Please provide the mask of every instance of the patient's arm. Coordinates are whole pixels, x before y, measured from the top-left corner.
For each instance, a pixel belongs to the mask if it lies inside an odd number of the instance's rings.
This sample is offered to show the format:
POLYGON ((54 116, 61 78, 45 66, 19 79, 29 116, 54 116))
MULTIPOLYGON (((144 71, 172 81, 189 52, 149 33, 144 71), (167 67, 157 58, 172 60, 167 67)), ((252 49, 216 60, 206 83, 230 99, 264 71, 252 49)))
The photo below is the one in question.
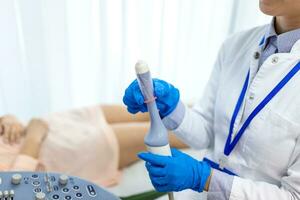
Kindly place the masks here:
POLYGON ((25 127, 24 126, 15 116, 11 115, 5 115, 0 118, 0 135, 2 135, 5 143, 9 142, 11 144, 18 142, 19 142, 20 138, 24 135, 25 131, 25 127))
POLYGON ((47 123, 42 120, 38 119, 32 119, 29 123, 26 129, 26 134, 23 145, 22 146, 19 153, 25 155, 29 156, 33 158, 37 159, 39 155, 40 149, 41 146, 48 133, 48 127, 47 123))

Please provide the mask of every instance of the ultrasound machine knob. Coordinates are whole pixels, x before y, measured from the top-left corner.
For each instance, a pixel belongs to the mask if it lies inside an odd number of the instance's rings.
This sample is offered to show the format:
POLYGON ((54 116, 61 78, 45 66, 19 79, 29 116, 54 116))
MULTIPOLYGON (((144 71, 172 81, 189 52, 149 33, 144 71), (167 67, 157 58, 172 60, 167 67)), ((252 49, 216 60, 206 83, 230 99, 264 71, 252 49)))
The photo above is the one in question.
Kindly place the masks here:
POLYGON ((62 174, 59 178, 59 184, 62 185, 67 185, 69 178, 68 176, 63 174, 63 176, 62 174))
POLYGON ((10 190, 9 192, 9 196, 12 197, 14 197, 15 193, 14 190, 10 190))
POLYGON ((22 175, 20 174, 13 174, 11 180, 12 184, 16 185, 20 184, 22 179, 22 175))
POLYGON ((3 193, 4 195, 3 194, 4 198, 8 198, 9 197, 9 193, 6 189, 3 193))
POLYGON ((36 194, 35 199, 36 200, 45 200, 46 198, 46 194, 42 192, 40 192, 36 194))

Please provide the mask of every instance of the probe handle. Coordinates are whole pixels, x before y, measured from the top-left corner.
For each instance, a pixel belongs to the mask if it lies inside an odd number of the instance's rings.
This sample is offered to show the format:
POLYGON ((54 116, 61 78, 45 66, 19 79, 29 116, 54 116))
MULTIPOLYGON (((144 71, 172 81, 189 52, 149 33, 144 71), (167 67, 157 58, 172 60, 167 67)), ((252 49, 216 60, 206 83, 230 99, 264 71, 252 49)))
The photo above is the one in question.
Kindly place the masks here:
MULTIPOLYGON (((143 61, 139 61, 135 66, 136 73, 139 85, 140 88, 145 100, 149 112, 151 123, 150 133, 152 131, 153 131, 158 134, 160 132, 162 132, 167 135, 167 131, 162 122, 156 105, 154 94, 153 83, 148 65, 144 62, 143 61)), ((168 141, 166 141, 164 145, 156 146, 151 146, 147 144, 146 143, 148 151, 155 154, 167 156, 171 156, 170 145, 169 147, 168 141)), ((171 191, 170 193, 168 193, 169 200, 174 200, 174 195, 171 191)), ((167 136, 166 139, 167 140, 167 136)))
POLYGON ((149 112, 151 124, 149 131, 145 138, 145 143, 149 148, 150 146, 149 151, 152 152, 152 146, 156 150, 152 153, 154 153, 162 155, 171 155, 170 148, 169 149, 166 153, 166 148, 163 146, 168 146, 169 143, 168 138, 168 132, 163 123, 160 117, 158 108, 157 107, 154 95, 153 83, 148 65, 144 62, 143 61, 139 61, 136 65, 135 67, 137 76, 138 83, 141 91, 144 97, 149 112), (162 148, 161 153, 159 150, 161 146, 162 148))
POLYGON ((150 151, 157 154, 166 155, 171 155, 170 149, 169 147, 167 152, 166 147, 164 147, 169 145, 168 138, 168 134, 167 130, 161 120, 157 107, 154 95, 153 83, 148 65, 144 62, 143 61, 139 61, 136 65, 135 67, 137 76, 138 83, 141 91, 144 97, 149 113, 151 122, 151 126, 149 132, 146 137, 145 140, 146 145, 148 146, 150 151), (160 147, 163 149, 162 152, 159 152, 160 147))

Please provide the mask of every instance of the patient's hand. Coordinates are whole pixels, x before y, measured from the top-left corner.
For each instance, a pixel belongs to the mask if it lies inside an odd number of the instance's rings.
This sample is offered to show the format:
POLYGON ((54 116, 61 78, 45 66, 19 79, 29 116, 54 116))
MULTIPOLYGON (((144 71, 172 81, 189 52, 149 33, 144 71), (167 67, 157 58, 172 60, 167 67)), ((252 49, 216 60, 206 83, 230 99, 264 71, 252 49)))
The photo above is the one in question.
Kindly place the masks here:
POLYGON ((15 116, 11 115, 5 115, 0 118, 0 135, 2 135, 5 143, 9 143, 11 144, 19 142, 21 137, 23 136, 25 132, 25 128, 24 126, 15 116))

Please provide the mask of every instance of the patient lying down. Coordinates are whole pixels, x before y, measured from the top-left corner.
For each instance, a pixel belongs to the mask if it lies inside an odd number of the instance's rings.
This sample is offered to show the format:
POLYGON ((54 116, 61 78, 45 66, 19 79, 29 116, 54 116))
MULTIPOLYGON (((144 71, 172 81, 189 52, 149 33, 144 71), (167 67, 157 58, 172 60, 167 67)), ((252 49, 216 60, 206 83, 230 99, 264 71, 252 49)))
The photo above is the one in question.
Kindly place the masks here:
MULTIPOLYGON (((77 109, 64 112, 51 114, 45 117, 32 119, 25 127, 17 118, 11 115, 6 115, 0 118, 0 133, 2 137, 0 149, 0 170, 4 171, 9 170, 20 170, 37 171, 44 170, 56 172, 66 173, 84 178, 104 186, 112 185, 117 183, 120 177, 121 169, 131 164, 137 160, 136 153, 145 150, 143 139, 148 130, 149 124, 147 116, 142 114, 135 116, 130 115, 122 106, 93 106, 85 108, 77 109)), ((172 136, 170 139, 171 146, 179 148, 186 147, 172 136)))

